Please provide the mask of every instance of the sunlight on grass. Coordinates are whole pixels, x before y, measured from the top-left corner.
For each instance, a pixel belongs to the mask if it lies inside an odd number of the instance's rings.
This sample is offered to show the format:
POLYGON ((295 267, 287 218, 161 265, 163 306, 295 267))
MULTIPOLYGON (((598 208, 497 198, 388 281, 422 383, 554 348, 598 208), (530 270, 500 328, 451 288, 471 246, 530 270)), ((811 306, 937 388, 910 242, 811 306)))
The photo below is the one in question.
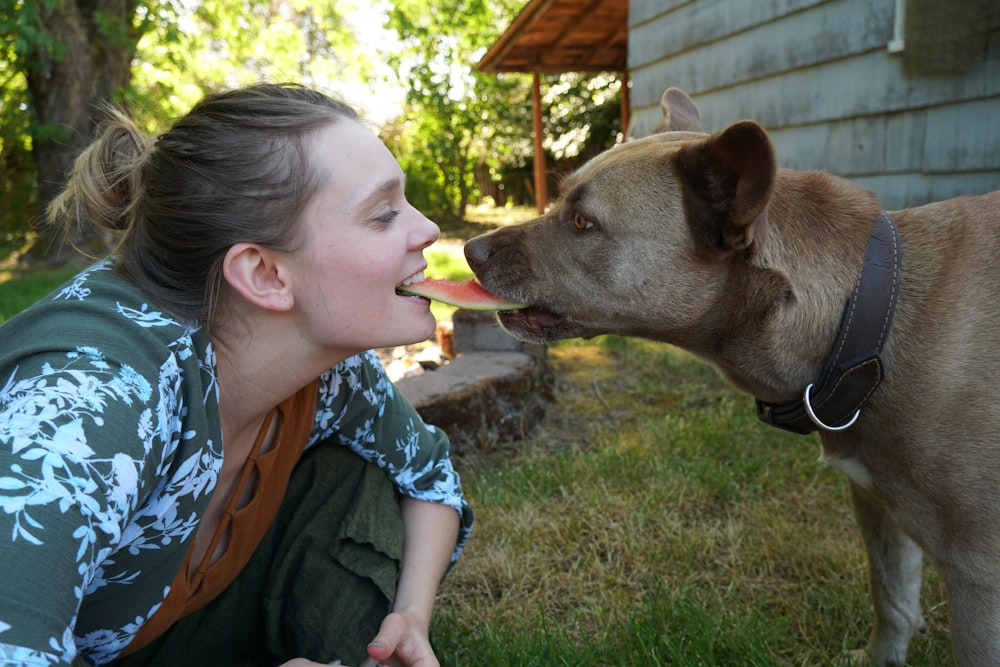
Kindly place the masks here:
POLYGON ((461 244, 455 243, 440 242, 427 249, 424 254, 429 266, 426 272, 427 277, 442 278, 459 281, 468 279, 472 277, 472 272, 466 261, 461 244))

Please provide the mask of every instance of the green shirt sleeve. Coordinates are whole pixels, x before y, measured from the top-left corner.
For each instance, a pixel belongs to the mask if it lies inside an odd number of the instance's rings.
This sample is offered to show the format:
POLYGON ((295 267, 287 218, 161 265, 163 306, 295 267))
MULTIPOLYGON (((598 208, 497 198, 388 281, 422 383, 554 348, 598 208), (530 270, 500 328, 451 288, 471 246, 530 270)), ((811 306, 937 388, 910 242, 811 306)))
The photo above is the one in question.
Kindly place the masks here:
POLYGON ((425 424, 417 412, 393 385, 373 351, 344 360, 321 378, 316 419, 310 445, 323 439, 332 438, 385 470, 402 494, 416 499, 448 505, 456 510, 460 517, 460 536, 451 560, 456 562, 468 539, 473 523, 473 513, 463 494, 459 476, 453 467, 449 452, 450 442, 446 434, 432 425, 425 424))

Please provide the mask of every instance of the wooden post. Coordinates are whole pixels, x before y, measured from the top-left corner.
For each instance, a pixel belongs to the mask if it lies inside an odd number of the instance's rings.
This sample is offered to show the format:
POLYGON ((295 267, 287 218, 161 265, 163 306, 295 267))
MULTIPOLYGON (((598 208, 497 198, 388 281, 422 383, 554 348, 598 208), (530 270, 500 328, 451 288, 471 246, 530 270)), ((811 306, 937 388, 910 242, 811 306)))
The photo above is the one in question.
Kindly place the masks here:
POLYGON ((539 213, 544 213, 547 206, 546 162, 543 144, 543 131, 542 112, 539 71, 535 69, 533 77, 532 96, 534 151, 534 175, 536 202, 539 213))

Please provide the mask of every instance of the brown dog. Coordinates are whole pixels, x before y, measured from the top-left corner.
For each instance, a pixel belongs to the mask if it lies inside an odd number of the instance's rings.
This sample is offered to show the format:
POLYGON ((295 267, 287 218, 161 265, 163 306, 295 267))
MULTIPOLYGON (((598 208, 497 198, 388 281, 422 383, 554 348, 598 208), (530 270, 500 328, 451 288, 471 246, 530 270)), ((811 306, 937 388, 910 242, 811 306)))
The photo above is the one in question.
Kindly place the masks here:
POLYGON ((696 107, 683 92, 671 88, 663 96, 665 119, 654 135, 619 145, 588 162, 564 182, 562 200, 545 216, 472 239, 465 250, 470 265, 486 289, 532 307, 499 315, 502 325, 517 337, 537 342, 607 333, 648 338, 680 346, 715 364, 733 384, 757 397, 762 420, 800 432, 819 431, 825 460, 848 475, 855 511, 867 547, 876 621, 866 653, 875 665, 904 665, 910 637, 925 627, 919 606, 922 548, 935 560, 947 585, 952 642, 958 663, 967 666, 1000 666, 1000 399, 990 397, 1000 384, 1000 194, 958 198, 884 215, 875 194, 830 174, 777 169, 772 145, 761 126, 745 120, 711 136, 703 133, 696 107))

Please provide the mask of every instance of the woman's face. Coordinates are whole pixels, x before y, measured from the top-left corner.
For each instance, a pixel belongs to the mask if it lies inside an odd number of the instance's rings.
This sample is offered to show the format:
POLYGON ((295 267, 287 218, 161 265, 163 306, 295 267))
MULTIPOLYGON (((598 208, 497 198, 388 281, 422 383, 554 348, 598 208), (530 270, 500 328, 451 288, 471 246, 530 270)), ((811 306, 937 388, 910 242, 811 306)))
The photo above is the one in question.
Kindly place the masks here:
POLYGON ((302 245, 292 254, 295 290, 295 313, 302 335, 318 346, 347 356, 367 349, 419 342, 430 338, 436 326, 427 300, 397 294, 396 286, 426 269, 423 250, 439 238, 439 228, 409 204, 404 194, 405 177, 397 162, 380 140, 359 122, 343 119, 313 134, 309 150, 313 167, 317 171, 322 185, 304 212, 302 245))

